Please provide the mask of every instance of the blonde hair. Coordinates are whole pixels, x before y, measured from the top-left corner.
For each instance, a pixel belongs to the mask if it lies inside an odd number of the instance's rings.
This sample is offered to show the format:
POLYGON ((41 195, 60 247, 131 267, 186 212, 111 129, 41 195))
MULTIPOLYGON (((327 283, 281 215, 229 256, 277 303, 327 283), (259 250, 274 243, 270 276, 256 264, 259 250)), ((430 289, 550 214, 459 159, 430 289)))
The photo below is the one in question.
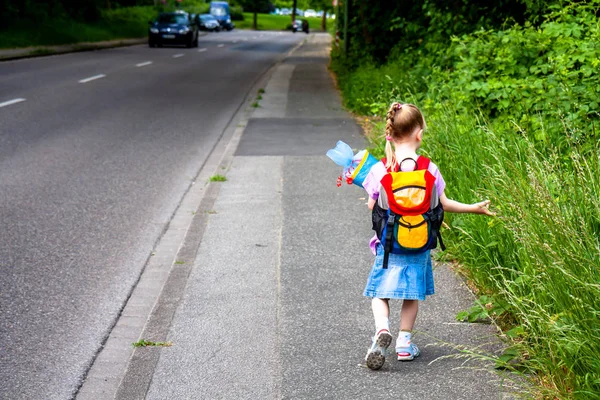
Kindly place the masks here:
POLYGON ((425 130, 426 124, 422 113, 414 104, 402 104, 394 101, 391 105, 386 115, 386 125, 385 132, 387 141, 385 146, 386 168, 394 168, 397 162, 394 150, 391 141, 405 138, 409 136, 418 128, 425 130))

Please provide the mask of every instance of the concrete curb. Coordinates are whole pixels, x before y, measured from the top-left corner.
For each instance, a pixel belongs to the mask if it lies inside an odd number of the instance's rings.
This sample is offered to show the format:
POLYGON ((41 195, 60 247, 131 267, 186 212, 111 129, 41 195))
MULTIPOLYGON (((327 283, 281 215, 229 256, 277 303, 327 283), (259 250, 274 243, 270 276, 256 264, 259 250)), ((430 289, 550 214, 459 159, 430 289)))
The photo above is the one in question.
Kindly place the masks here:
POLYGON ((126 39, 98 42, 91 42, 52 46, 36 46, 14 49, 0 49, 0 61, 6 61, 25 58, 29 58, 86 51, 90 51, 129 46, 146 43, 147 38, 138 38, 136 39, 126 39))
POLYGON ((141 338, 164 342, 171 326, 171 321, 178 305, 200 243, 202 239, 207 220, 220 189, 219 183, 210 183, 210 177, 215 173, 228 170, 244 130, 255 109, 250 106, 258 89, 265 86, 282 62, 299 48, 303 41, 286 53, 258 78, 226 128, 222 136, 196 177, 189 191, 184 197, 167 229, 150 258, 119 317, 102 347, 98 353, 75 396, 78 400, 104 398, 136 398, 147 391, 153 371, 160 355, 160 346, 152 352, 137 351, 131 344, 141 338))
MULTIPOLYGON (((0 49, 0 61, 7 61, 19 59, 38 57, 78 52, 102 50, 106 49, 144 44, 147 44, 147 37, 140 38, 122 39, 107 41, 78 43, 52 46, 35 46, 23 48, 11 49, 0 49)), ((199 37, 207 35, 207 32, 199 32, 199 37)))

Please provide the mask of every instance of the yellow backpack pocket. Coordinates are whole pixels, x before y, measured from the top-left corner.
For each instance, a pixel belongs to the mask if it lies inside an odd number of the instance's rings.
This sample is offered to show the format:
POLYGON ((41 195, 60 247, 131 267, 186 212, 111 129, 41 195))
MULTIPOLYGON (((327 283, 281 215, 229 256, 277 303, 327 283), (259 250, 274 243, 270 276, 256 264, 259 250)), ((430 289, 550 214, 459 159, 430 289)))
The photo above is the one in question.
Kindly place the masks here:
POLYGON ((398 216, 394 234, 400 247, 405 250, 412 251, 419 251, 423 249, 428 245, 431 231, 429 221, 424 218, 423 215, 416 215, 414 216, 398 216))

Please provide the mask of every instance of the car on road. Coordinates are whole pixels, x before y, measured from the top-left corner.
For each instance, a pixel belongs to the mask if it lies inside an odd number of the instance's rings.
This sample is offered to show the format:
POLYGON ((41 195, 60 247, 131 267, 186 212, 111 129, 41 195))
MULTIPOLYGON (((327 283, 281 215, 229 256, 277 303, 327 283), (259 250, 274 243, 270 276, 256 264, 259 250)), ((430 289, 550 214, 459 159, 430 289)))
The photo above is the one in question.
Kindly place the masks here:
POLYGON ((198 27, 189 14, 182 11, 168 12, 159 14, 155 20, 149 22, 148 43, 150 47, 169 45, 184 45, 187 47, 194 47, 198 45, 198 27))
POLYGON ((307 9, 304 13, 304 17, 317 17, 318 15, 316 11, 312 9, 307 9))
POLYGON ((210 3, 210 13, 217 19, 220 24, 222 29, 225 29, 229 31, 233 30, 235 26, 231 19, 230 8, 228 3, 223 1, 214 1, 210 3))
POLYGON ((221 26, 218 21, 213 15, 209 14, 201 14, 196 16, 196 23, 201 31, 206 31, 217 32, 221 30, 221 26))
POLYGON ((309 25, 307 20, 300 20, 296 19, 292 24, 292 32, 295 33, 301 31, 305 32, 307 35, 309 32, 309 25))

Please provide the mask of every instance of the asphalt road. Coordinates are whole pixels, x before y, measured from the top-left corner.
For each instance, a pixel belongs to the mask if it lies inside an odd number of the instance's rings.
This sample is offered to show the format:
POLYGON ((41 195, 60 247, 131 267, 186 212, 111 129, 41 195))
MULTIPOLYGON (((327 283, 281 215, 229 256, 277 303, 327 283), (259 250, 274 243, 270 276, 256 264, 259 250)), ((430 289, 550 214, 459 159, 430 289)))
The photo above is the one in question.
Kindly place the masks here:
POLYGON ((135 284, 154 247, 195 176, 257 79, 305 36, 299 35, 234 31, 200 37, 199 48, 151 48, 139 46, 0 63, 0 296, 0 398, 5 399, 71 399, 135 284))

